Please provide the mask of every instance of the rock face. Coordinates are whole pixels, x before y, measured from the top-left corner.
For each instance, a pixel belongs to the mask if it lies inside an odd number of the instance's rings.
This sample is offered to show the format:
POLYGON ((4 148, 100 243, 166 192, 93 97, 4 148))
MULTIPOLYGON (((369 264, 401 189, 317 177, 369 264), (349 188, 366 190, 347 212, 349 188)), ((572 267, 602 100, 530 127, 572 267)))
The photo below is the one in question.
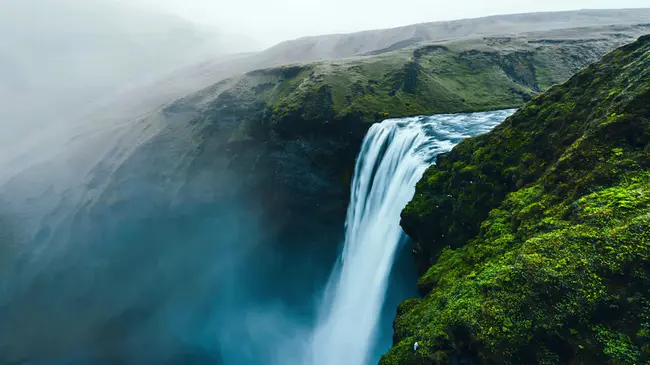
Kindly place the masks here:
POLYGON ((552 85, 566 80, 576 71, 599 58, 626 40, 617 38, 576 40, 560 38, 553 42, 543 36, 494 38, 422 46, 375 56, 334 62, 321 62, 252 71, 241 77, 230 79, 174 104, 166 109, 166 113, 184 112, 190 108, 196 115, 190 123, 199 149, 212 145, 216 138, 228 137, 219 143, 221 151, 228 155, 229 163, 254 201, 262 202, 269 218, 269 225, 286 233, 319 225, 340 225, 345 214, 354 162, 362 139, 371 124, 389 117, 473 111, 517 107, 552 85))
POLYGON ((418 284, 423 297, 402 303, 394 324, 394 348, 382 358, 381 364, 644 364, 650 361, 650 235, 650 51, 650 35, 634 43, 616 50, 572 77, 569 81, 538 96, 489 134, 464 141, 449 153, 441 155, 419 183, 414 198, 402 213, 402 227, 417 243, 416 259, 423 275, 418 284), (416 340, 420 346, 416 355, 411 349, 416 340))

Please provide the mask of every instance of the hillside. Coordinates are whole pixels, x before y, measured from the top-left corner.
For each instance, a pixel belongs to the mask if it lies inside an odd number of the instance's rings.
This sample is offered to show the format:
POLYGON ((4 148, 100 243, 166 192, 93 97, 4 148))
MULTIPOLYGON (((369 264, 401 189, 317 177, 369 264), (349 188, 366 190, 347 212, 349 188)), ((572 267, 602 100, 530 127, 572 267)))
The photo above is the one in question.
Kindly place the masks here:
MULTIPOLYGON (((112 6, 109 0, 93 3, 91 7, 78 0, 67 0, 50 11, 52 0, 47 0, 42 7, 30 7, 28 2, 2 4, 1 29, 11 28, 15 19, 39 19, 52 14, 69 21, 56 23, 44 21, 38 26, 47 37, 40 39, 40 44, 56 44, 58 38, 66 38, 68 43, 84 46, 71 53, 68 47, 58 49, 53 46, 27 57, 29 62, 14 57, 15 50, 33 43, 33 34, 20 27, 4 33, 13 35, 0 48, 0 61, 8 65, 6 90, 0 89, 7 102, 3 118, 16 121, 15 126, 29 126, 47 118, 48 125, 53 124, 50 116, 57 115, 86 124, 95 125, 133 119, 169 102, 226 79, 252 70, 276 67, 286 64, 306 66, 295 62, 312 62, 308 67, 317 67, 327 74, 331 68, 325 61, 333 61, 340 80, 339 87, 346 87, 347 77, 356 77, 357 72, 348 68, 357 64, 376 64, 389 69, 377 71, 393 74, 380 76, 400 78, 415 49, 442 44, 462 42, 469 51, 489 43, 492 50, 503 48, 507 52, 511 42, 521 51, 521 43, 536 41, 541 45, 589 41, 585 56, 573 53, 557 54, 559 62, 568 66, 546 75, 537 75, 540 89, 565 80, 576 70, 617 46, 630 42, 650 29, 650 12, 646 9, 566 12, 511 15, 414 25, 406 27, 348 34, 306 38, 285 42, 262 52, 222 56, 184 65, 179 59, 196 60, 190 51, 204 44, 206 34, 177 19, 148 14, 140 25, 137 11, 112 6), (65 35, 83 27, 90 29, 103 41, 89 43, 65 35), (169 60, 176 70, 163 77, 155 74, 152 64, 160 65, 161 57, 169 60), (101 9, 101 17, 91 21, 82 16, 72 16, 87 9, 101 9), (112 73, 101 72, 84 66, 93 63, 104 64, 108 57, 112 73), (132 34, 139 29, 155 30, 154 35, 167 34, 164 45, 160 47, 161 37, 149 37, 150 33, 132 34), (134 75, 150 76, 150 81, 138 83, 124 82, 134 75), (109 45, 118 45, 124 52, 117 56, 107 51, 109 45), (51 88, 38 88, 34 82, 57 85, 55 98, 51 88), (115 84, 120 91, 114 95, 107 91, 116 90, 115 84), (415 31, 426 36, 411 37, 415 31), (76 4, 77 10, 72 11, 70 4, 76 4), (502 46, 494 43, 507 39, 502 46), (53 68, 62 72, 48 73, 53 68), (80 86, 80 78, 88 83, 80 86), (124 26, 115 28, 116 21, 124 26), (70 65, 82 65, 70 70, 70 65), (24 106, 31 105, 28 113, 24 106)), ((500 102, 491 106, 522 104, 518 93, 530 94, 529 86, 514 85, 512 92, 499 88, 500 95, 493 99, 500 102)), ((448 85, 444 83, 438 92, 425 92, 426 99, 450 91, 443 99, 447 111, 463 99, 456 94, 463 85, 448 85)), ((232 50, 230 37, 210 35, 211 51, 218 53, 232 50)), ((402 112, 395 115, 434 111, 441 108, 429 108, 425 106, 399 107, 402 112)), ((389 110, 376 110, 379 101, 363 102, 365 114, 385 113, 389 110)), ((483 109, 480 103, 491 102, 489 95, 484 95, 468 105, 468 110, 483 109)), ((213 95, 224 90, 222 86, 233 84, 231 80, 210 89, 213 95)), ((250 79, 244 75, 241 88, 246 90, 246 83, 269 82, 250 79)), ((425 69, 443 67, 448 60, 436 66, 435 59, 425 69)), ((536 46, 532 44, 524 52, 536 52, 536 46)), ((548 65, 540 68, 548 70, 557 65, 548 65)), ((509 90, 512 84, 499 82, 509 90)), ((287 87, 285 95, 294 92, 287 87)), ((405 98, 400 97, 396 101, 403 103, 405 98)))
POLYGON ((650 30, 650 9, 624 9, 620 10, 591 10, 507 15, 420 24, 390 29, 382 29, 346 34, 337 34, 288 40, 263 51, 217 58, 183 68, 152 86, 150 90, 138 90, 136 95, 144 95, 151 100, 155 95, 159 104, 171 99, 192 93, 199 89, 233 76, 256 69, 269 68, 289 64, 342 60, 390 53, 399 50, 406 51, 432 44, 454 42, 481 43, 484 38, 521 37, 551 42, 587 39, 605 41, 617 40, 619 46, 650 30), (157 96, 162 89, 166 95, 157 96))
MULTIPOLYGON (((414 47, 379 55, 346 60, 298 64, 252 71, 241 76, 228 79, 173 103, 146 118, 139 127, 153 133, 148 144, 133 151, 134 159, 127 159, 125 164, 139 164, 151 153, 149 145, 162 149, 157 154, 181 154, 176 163, 188 166, 186 171, 176 166, 158 167, 151 174, 151 183, 169 181, 170 186, 190 186, 192 180, 200 176, 207 179, 205 171, 227 171, 237 177, 237 186, 253 204, 261 205, 266 227, 280 237, 299 237, 302 232, 338 231, 346 210, 355 158, 364 135, 371 124, 389 117, 518 107, 552 84, 563 82, 575 72, 614 48, 636 38, 644 27, 620 27, 615 36, 600 28, 582 30, 583 40, 569 39, 547 33, 449 42, 414 47), (177 171, 172 178, 163 171, 177 171)), ((116 174, 107 191, 120 196, 117 200, 130 201, 129 194, 116 183, 127 176, 116 174)), ((234 189, 217 184, 205 193, 209 196, 220 195, 234 189)), ((324 234, 310 242, 339 242, 324 234)), ((140 171, 150 168, 137 166, 119 171, 140 171)), ((287 238, 279 241, 294 242, 287 238)))
POLYGON ((413 299, 401 304, 395 323, 394 348, 382 359, 381 364, 455 364, 646 364, 650 359, 650 297, 647 289, 650 284, 650 239, 647 234, 650 227, 650 175, 650 36, 643 36, 639 41, 608 54, 603 60, 584 69, 567 82, 541 94, 489 134, 466 140, 449 153, 441 155, 419 183, 414 198, 402 213, 402 227, 416 241, 415 256, 423 275, 418 284, 424 299, 413 299), (416 355, 411 349, 415 340, 421 345, 416 355))
POLYGON ((444 42, 411 47, 374 56, 338 61, 290 65, 275 69, 265 69, 249 72, 244 77, 231 81, 235 84, 224 92, 239 100, 256 100, 264 103, 273 111, 276 118, 316 101, 321 94, 326 96, 327 102, 317 108, 322 112, 330 111, 334 119, 353 114, 359 114, 364 121, 375 121, 388 116, 400 116, 432 113, 481 110, 517 106, 542 90, 564 81, 581 68, 598 59, 609 50, 633 40, 650 29, 650 25, 629 27, 624 26, 569 29, 558 32, 527 33, 517 36, 500 36, 444 42))

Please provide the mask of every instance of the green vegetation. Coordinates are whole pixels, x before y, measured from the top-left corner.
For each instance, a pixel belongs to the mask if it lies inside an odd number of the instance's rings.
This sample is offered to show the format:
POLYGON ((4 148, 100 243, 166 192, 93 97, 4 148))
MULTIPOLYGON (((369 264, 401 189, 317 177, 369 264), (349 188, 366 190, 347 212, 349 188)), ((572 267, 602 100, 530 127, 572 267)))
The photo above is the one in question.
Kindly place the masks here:
MULTIPOLYGON (((264 125, 282 134, 318 133, 323 124, 343 122, 373 123, 387 118, 427 114, 477 111, 515 107, 520 106, 546 88, 564 81, 581 68, 598 59, 613 47, 612 41, 560 41, 547 44, 521 38, 493 38, 481 40, 460 41, 430 45, 422 45, 378 55, 333 62, 320 62, 252 71, 240 78, 226 82, 215 100, 213 107, 226 110, 243 110, 249 114, 256 110, 264 121, 264 125)), ((252 134, 245 131, 256 126, 248 125, 238 129, 233 137, 233 141, 245 140, 252 134)))
POLYGON ((584 69, 564 84, 555 87, 535 98, 491 133, 464 141, 451 152, 440 156, 418 184, 415 197, 402 213, 402 226, 416 242, 416 259, 423 274, 418 285, 425 299, 402 304, 395 322, 395 346, 382 358, 381 365, 411 364, 650 364, 650 55, 650 35, 607 55, 603 60, 584 69), (417 354, 411 350, 415 340, 421 344, 417 354))
MULTIPOLYGON (((521 106, 548 85, 566 81, 572 74, 628 39, 612 37, 594 39, 589 32, 584 39, 558 40, 548 43, 540 43, 525 35, 517 38, 501 37, 416 45, 376 55, 336 61, 289 65, 252 71, 244 75, 223 81, 181 100, 166 108, 165 112, 175 120, 177 114, 193 116, 190 131, 192 148, 210 163, 212 158, 224 157, 254 201, 263 201, 275 230, 291 234, 315 221, 338 226, 345 216, 349 198, 349 188, 361 142, 371 124, 390 117, 486 110, 521 106)), ((197 163, 194 168, 203 169, 202 165, 197 163)))

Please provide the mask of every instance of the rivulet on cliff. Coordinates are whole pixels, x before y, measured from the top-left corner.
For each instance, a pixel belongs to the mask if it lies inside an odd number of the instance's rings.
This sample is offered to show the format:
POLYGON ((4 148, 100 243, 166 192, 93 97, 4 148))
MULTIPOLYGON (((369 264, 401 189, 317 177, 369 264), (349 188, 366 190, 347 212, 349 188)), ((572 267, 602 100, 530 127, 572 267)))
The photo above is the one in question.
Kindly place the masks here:
POLYGON ((402 213, 402 227, 416 242, 415 256, 423 275, 418 284, 424 299, 407 300, 400 306, 394 326, 394 348, 382 358, 381 365, 404 364, 644 364, 650 361, 650 142, 650 35, 617 50, 572 77, 569 81, 541 94, 487 135, 465 140, 450 152, 440 156, 418 184, 415 196, 402 213), (415 353, 412 346, 417 340, 420 348, 415 353))

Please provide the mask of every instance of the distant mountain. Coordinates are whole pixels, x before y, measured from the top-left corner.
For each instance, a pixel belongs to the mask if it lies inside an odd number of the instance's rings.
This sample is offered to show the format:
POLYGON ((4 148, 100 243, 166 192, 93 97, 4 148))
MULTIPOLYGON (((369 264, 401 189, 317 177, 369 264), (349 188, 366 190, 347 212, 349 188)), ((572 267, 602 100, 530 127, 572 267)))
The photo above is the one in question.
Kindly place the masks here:
POLYGON ((546 31, 595 26, 645 24, 650 22, 650 8, 646 9, 590 10, 502 15, 479 18, 418 24, 389 29, 373 30, 348 34, 339 34, 309 37, 283 42, 264 51, 260 56, 265 60, 277 63, 310 61, 322 59, 335 59, 367 54, 377 54, 399 49, 423 42, 456 40, 463 38, 496 35, 518 34, 525 32, 546 31))

